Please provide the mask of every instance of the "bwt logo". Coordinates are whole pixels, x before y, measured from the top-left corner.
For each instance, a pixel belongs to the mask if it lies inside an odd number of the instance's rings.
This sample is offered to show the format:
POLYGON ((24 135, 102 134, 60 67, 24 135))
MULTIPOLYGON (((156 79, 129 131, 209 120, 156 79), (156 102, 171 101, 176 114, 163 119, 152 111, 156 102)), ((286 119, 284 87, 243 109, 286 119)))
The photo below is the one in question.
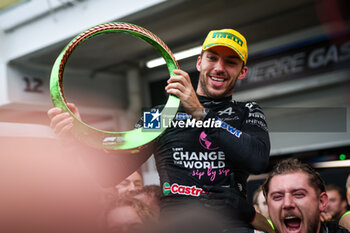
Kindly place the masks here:
POLYGON ((160 114, 158 109, 156 112, 144 112, 143 118, 144 118, 143 128, 148 129, 160 129, 161 127, 161 112, 160 114))

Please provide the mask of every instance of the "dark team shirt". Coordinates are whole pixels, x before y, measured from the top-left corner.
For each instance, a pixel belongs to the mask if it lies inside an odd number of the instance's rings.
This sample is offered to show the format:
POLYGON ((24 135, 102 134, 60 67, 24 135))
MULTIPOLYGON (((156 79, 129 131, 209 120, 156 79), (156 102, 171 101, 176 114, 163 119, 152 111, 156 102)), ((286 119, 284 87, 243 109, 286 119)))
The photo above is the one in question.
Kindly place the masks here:
POLYGON ((326 221, 321 224, 320 233, 348 233, 349 231, 341 226, 335 221, 326 221))
POLYGON ((269 160, 270 144, 267 126, 264 115, 261 108, 254 102, 241 102, 233 101, 231 97, 226 97, 222 99, 213 99, 201 96, 198 97, 201 103, 207 110, 207 114, 200 124, 190 117, 186 113, 182 107, 178 111, 172 125, 158 138, 153 142, 151 149, 154 154, 164 196, 163 201, 171 199, 174 200, 178 197, 199 197, 203 192, 202 185, 229 185, 230 181, 230 174, 234 172, 235 182, 244 196, 246 193, 246 182, 247 178, 251 173, 255 174, 263 172, 266 168, 269 160))

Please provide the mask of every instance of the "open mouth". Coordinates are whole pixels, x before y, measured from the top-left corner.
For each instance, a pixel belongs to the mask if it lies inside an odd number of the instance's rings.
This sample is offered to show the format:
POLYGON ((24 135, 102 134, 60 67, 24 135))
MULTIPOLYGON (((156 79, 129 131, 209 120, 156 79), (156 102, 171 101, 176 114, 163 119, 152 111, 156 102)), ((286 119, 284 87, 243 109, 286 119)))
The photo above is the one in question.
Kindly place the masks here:
POLYGON ((284 224, 287 230, 292 233, 296 232, 300 232, 301 226, 301 219, 297 217, 293 216, 287 216, 289 217, 285 217, 284 222, 284 224))
POLYGON ((217 77, 209 76, 209 77, 211 81, 212 86, 215 88, 220 88, 225 85, 226 81, 225 79, 221 77, 217 77))

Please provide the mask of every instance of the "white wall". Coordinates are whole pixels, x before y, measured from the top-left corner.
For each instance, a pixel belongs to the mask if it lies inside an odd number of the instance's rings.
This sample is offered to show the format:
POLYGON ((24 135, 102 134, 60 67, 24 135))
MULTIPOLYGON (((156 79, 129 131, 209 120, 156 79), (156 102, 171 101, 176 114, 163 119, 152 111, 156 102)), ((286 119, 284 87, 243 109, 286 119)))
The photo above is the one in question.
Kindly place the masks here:
MULTIPOLYGON (((103 23, 113 21, 165 1, 163 0, 135 0, 131 2, 103 0, 96 1, 92 0, 79 1, 73 0, 66 1, 52 0, 48 1, 44 0, 36 0, 34 1, 29 1, 9 11, 3 12, 0 16, 0 106, 7 104, 13 100, 18 100, 19 97, 28 101, 40 99, 40 95, 31 93, 31 95, 20 96, 17 89, 10 89, 16 93, 11 93, 11 97, 8 97, 7 80, 9 78, 6 69, 8 62, 17 58, 33 53, 38 53, 42 50, 65 40, 69 39, 90 27, 103 23)), ((26 74, 27 70, 16 69, 17 76, 22 76, 20 83, 18 79, 11 83, 11 87, 16 87, 12 85, 19 84, 19 88, 23 89, 24 82, 23 78, 26 74)), ((47 97, 47 89, 41 95, 47 97)), ((43 79, 45 86, 49 80, 43 79)), ((11 70, 9 75, 15 75, 11 70)))
POLYGON ((7 45, 9 52, 8 59, 11 60, 35 51, 39 50, 76 35, 88 28, 106 22, 114 21, 118 19, 146 8, 158 3, 163 2, 163 0, 135 0, 131 2, 103 0, 96 1, 92 0, 80 1, 71 1, 76 3, 71 6, 62 6, 55 9, 50 9, 48 2, 57 2, 57 5, 67 1, 55 1, 37 0, 35 1, 30 1, 26 4, 17 8, 6 14, 1 15, 0 20, 0 27, 6 32, 5 36, 9 39, 7 45), (32 18, 26 19, 26 22, 21 22, 21 18, 25 17, 26 14, 31 14, 32 18), (6 22, 13 22, 18 21, 18 24, 11 23, 12 27, 6 27, 6 22))
POLYGON ((8 91, 7 86, 7 78, 6 71, 7 55, 6 44, 4 35, 2 31, 0 31, 0 105, 3 104, 7 104, 9 100, 8 99, 8 94, 7 96, 8 91))

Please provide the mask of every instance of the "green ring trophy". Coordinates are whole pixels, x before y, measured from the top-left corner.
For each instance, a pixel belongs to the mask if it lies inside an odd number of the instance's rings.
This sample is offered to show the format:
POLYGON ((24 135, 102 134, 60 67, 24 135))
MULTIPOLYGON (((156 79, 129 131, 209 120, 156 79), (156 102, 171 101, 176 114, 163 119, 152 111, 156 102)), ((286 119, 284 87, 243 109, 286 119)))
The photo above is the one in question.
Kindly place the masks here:
POLYGON ((63 112, 67 112, 74 118, 72 132, 77 139, 93 147, 108 150, 129 150, 137 153, 139 149, 151 142, 163 133, 167 127, 169 127, 171 121, 175 116, 181 101, 176 96, 170 95, 161 114, 164 124, 161 124, 161 128, 156 130, 146 130, 141 127, 133 130, 121 132, 115 132, 100 130, 88 125, 79 119, 71 112, 67 106, 63 90, 63 75, 66 62, 73 51, 79 44, 88 39, 100 34, 118 32, 126 33, 144 40, 158 50, 166 62, 170 76, 174 75, 173 70, 179 68, 178 64, 170 50, 161 39, 149 31, 141 27, 128 23, 117 22, 98 25, 83 32, 77 36, 65 47, 56 60, 51 71, 50 82, 50 92, 53 103, 56 107, 61 108, 63 112))

